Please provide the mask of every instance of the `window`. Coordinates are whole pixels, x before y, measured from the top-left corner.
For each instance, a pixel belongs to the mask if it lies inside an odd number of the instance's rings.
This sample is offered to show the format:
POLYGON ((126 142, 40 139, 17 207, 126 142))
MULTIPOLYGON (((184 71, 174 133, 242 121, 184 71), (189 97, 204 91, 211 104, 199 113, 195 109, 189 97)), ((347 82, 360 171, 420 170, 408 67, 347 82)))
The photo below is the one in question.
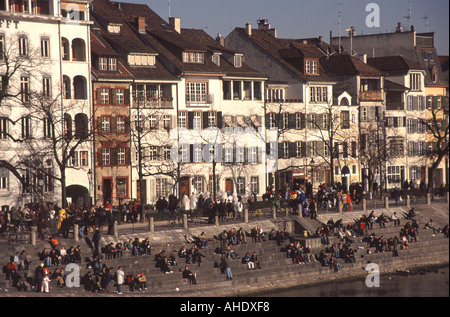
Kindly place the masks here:
POLYGON ((389 141, 389 156, 392 157, 403 157, 404 155, 404 142, 402 138, 394 138, 389 141))
POLYGON ((235 55, 234 58, 234 67, 238 68, 242 67, 242 62, 243 56, 241 55, 235 55))
POLYGON ((401 176, 403 172, 404 175, 404 166, 388 166, 387 171, 388 184, 398 184, 400 183, 402 179, 401 176))
POLYGON ((102 117, 101 118, 101 132, 103 133, 107 133, 111 132, 111 117, 104 116, 102 117))
POLYGON ((42 37, 41 40, 41 57, 48 58, 50 57, 50 42, 49 38, 45 37, 42 37))
POLYGON ((149 128, 151 129, 155 129, 157 128, 157 124, 158 124, 156 115, 150 115, 148 119, 149 119, 149 128))
POLYGON ((110 165, 111 161, 111 149, 109 148, 103 148, 101 149, 102 157, 102 165, 110 165))
POLYGON ((163 118, 163 129, 166 130, 170 130, 171 128, 171 116, 169 115, 164 115, 163 118))
POLYGON ((251 190, 252 194, 259 194, 259 177, 257 176, 252 176, 251 179, 251 190))
POLYGON ((181 128, 187 128, 187 112, 181 111, 178 114, 178 127, 181 128))
POLYGON ((317 61, 312 61, 311 66, 312 66, 311 68, 312 74, 318 74, 318 72, 317 61))
POLYGON ((327 102, 328 98, 327 89, 327 87, 310 87, 310 101, 313 102, 327 102))
POLYGON ((262 84, 263 83, 256 81, 254 83, 254 99, 257 100, 262 100, 262 84))
POLYGON ((166 160, 170 160, 171 158, 170 154, 171 148, 171 146, 165 146, 162 148, 163 154, 163 159, 166 160))
POLYGON ((43 119, 43 137, 46 138, 51 138, 53 137, 53 133, 51 119, 47 117, 43 119))
POLYGON ((251 147, 249 148, 248 149, 248 162, 251 163, 258 163, 258 148, 256 147, 251 147))
POLYGON ((349 111, 341 111, 341 129, 350 129, 350 120, 349 115, 350 115, 349 111))
POLYGON ((217 123, 216 117, 216 113, 214 112, 209 111, 208 113, 207 111, 208 119, 208 127, 216 127, 217 123))
POLYGON ((0 140, 6 140, 8 137, 8 118, 4 117, 0 117, 0 140))
POLYGON ((51 97, 51 77, 46 76, 44 77, 43 78, 43 97, 51 97))
POLYGON ((107 58, 105 57, 99 57, 98 62, 98 67, 100 71, 106 71, 108 69, 107 58))
POLYGON ((218 54, 214 54, 213 53, 212 58, 213 63, 217 65, 218 66, 220 66, 220 55, 218 54))
POLYGON ((193 144, 192 151, 193 149, 193 162, 202 162, 202 148, 201 144, 193 144))
POLYGON ((248 81, 244 81, 244 100, 251 100, 252 96, 252 82, 248 81))
POLYGON ((19 55, 22 56, 27 56, 28 54, 28 38, 25 36, 21 35, 20 37, 19 35, 19 55))
POLYGON ((124 198, 128 196, 127 191, 127 183, 128 179, 126 178, 117 178, 116 188, 117 192, 117 197, 122 198, 124 198))
POLYGON ((201 176, 194 176, 192 181, 194 189, 197 193, 203 193, 203 177, 201 176))
POLYGON ((419 73, 411 73, 410 76, 410 89, 413 91, 420 91, 421 89, 421 74, 419 73))
POLYGON ((151 55, 141 54, 129 54, 128 57, 128 61, 129 65, 136 66, 154 66, 155 64, 155 56, 151 55))
POLYGON ((9 178, 9 172, 7 169, 1 168, 0 169, 0 190, 8 190, 9 178))
POLYGON ((170 195, 171 187, 172 187, 168 180, 163 178, 156 178, 156 196, 159 197, 166 197, 166 198, 170 195))
POLYGON ((245 178, 243 177, 238 177, 236 183, 236 190, 238 195, 245 195, 245 178))
POLYGON ((306 60, 305 63, 305 72, 306 74, 310 74, 311 72, 311 62, 310 60, 306 60))
POLYGON ((117 165, 125 165, 126 163, 126 149, 124 148, 118 148, 117 151, 117 165))
POLYGON ((183 62, 186 63, 203 63, 204 61, 204 53, 198 52, 183 52, 183 62))
POLYGON ((126 131, 125 121, 125 117, 118 116, 117 118, 116 116, 116 132, 119 133, 125 133, 126 131))
POLYGON ((116 92, 116 104, 125 104, 125 91, 126 90, 119 88, 115 90, 116 92))
POLYGON ((206 103, 207 101, 207 83, 189 82, 191 83, 187 83, 186 92, 186 102, 189 102, 193 103, 197 102, 202 103, 206 103))
POLYGON ((22 139, 31 139, 32 135, 31 134, 31 117, 27 116, 28 117, 22 117, 21 119, 22 135, 22 139))
POLYGON ((108 70, 111 71, 117 71, 117 59, 112 57, 111 57, 109 58, 108 59, 108 70))
POLYGON ((30 78, 27 76, 21 76, 21 98, 22 102, 26 103, 30 101, 30 78))
POLYGON ((3 60, 4 59, 5 43, 5 36, 4 34, 0 34, 0 60, 3 60))
POLYGON ((110 102, 109 93, 109 89, 107 88, 101 88, 101 95, 100 93, 101 99, 101 103, 104 104, 109 104, 110 102))
MULTIPOLYGON (((200 112, 194 112, 193 123, 193 129, 201 129, 202 127, 202 113, 200 112)), ((208 119, 209 121, 209 118, 208 119)))

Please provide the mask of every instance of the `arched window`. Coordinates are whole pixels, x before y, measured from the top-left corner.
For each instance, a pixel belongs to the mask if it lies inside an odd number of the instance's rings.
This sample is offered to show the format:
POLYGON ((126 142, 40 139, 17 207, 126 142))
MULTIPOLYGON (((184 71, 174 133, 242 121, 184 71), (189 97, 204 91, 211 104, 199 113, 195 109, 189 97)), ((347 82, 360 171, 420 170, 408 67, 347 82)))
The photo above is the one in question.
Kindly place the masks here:
POLYGON ((73 81, 74 95, 74 99, 87 99, 87 82, 84 76, 81 76, 79 75, 74 77, 73 81))
POLYGON ((349 104, 349 102, 347 98, 345 97, 341 99, 340 105, 343 106, 348 106, 349 104))
POLYGON ((63 98, 66 99, 71 99, 71 81, 69 77, 65 75, 63 77, 63 89, 62 94, 63 92, 63 98))
POLYGON ((62 59, 65 61, 70 61, 70 43, 67 38, 64 38, 64 36, 61 40, 62 45, 61 43, 62 48, 61 53, 62 51, 62 59))
POLYGON ((72 137, 72 118, 70 114, 66 113, 64 113, 64 135, 65 139, 71 139, 72 137))
POLYGON ((79 38, 77 38, 72 41, 72 60, 75 61, 86 61, 85 44, 84 40, 79 38))
POLYGON ((80 139, 82 139, 87 138, 88 134, 88 118, 86 114, 82 113, 79 113, 75 115, 75 136, 80 139))

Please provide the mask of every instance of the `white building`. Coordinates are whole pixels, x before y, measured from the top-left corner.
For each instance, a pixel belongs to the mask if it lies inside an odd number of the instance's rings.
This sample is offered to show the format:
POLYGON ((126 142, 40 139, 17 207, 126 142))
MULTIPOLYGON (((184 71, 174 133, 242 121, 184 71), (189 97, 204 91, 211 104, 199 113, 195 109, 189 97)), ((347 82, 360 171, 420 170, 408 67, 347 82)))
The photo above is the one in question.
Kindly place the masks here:
POLYGON ((2 77, 2 87, 0 111, 1 129, 0 147, 1 151, 0 162, 4 163, 0 170, 2 185, 0 189, 0 204, 13 206, 33 202, 55 202, 61 206, 64 193, 62 183, 66 186, 68 200, 80 203, 89 201, 89 185, 88 172, 91 162, 89 134, 91 93, 90 92, 89 1, 3 0, 0 3, 0 44, 1 48, 0 73, 2 77))

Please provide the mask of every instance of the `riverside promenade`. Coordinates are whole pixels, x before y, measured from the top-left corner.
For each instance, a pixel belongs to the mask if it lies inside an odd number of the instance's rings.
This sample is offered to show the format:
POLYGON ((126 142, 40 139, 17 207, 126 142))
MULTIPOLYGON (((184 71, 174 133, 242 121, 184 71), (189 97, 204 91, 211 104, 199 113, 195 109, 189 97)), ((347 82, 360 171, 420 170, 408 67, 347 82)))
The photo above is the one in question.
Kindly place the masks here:
MULTIPOLYGON (((330 220, 336 221, 342 219, 344 224, 352 222, 371 211, 319 212, 316 220, 289 214, 278 214, 274 217, 249 217, 248 221, 228 221, 215 225, 198 223, 186 226, 180 225, 156 224, 157 230, 150 230, 149 224, 119 224, 114 235, 106 235, 104 230, 100 243, 100 247, 113 243, 149 238, 153 254, 135 257, 128 250, 121 259, 104 259, 103 262, 114 271, 121 265, 126 275, 145 273, 147 280, 147 290, 130 292, 125 284, 122 295, 117 294, 112 284, 108 293, 96 293, 84 291, 84 286, 58 289, 55 281, 50 281, 50 293, 20 292, 13 286, 11 280, 5 281, 5 273, 0 280, 0 297, 120 297, 208 297, 247 296, 254 292, 336 280, 367 276, 366 265, 373 262, 379 266, 381 273, 404 271, 414 267, 449 263, 449 239, 444 237, 443 233, 435 233, 430 229, 424 229, 425 223, 432 219, 436 226, 442 228, 449 223, 449 207, 447 202, 437 202, 432 204, 414 205, 419 225, 418 241, 409 243, 409 250, 400 250, 397 257, 391 252, 376 253, 361 237, 352 238, 351 246, 355 251, 355 263, 345 263, 340 258, 341 271, 337 273, 332 270, 317 263, 296 264, 284 253, 285 242, 279 247, 275 241, 252 242, 252 238, 248 235, 246 244, 238 245, 234 248, 241 258, 248 252, 258 254, 263 269, 250 270, 238 259, 229 259, 234 280, 228 280, 217 265, 223 256, 217 251, 221 244, 215 237, 225 230, 237 229, 241 228, 248 233, 256 226, 260 226, 268 236, 271 229, 287 228, 293 237, 311 248, 315 255, 330 246, 320 244, 320 239, 311 235, 305 238, 304 231, 311 231, 330 220), (179 259, 177 251, 183 246, 190 248, 193 244, 186 241, 185 236, 194 237, 203 232, 209 241, 209 247, 199 251, 204 255, 201 265, 189 264, 190 270, 196 273, 198 285, 190 285, 187 279, 183 279, 181 272, 185 266, 184 259, 179 259), (178 265, 171 268, 173 273, 165 274, 156 266, 155 255, 163 250, 168 254, 173 252, 177 258, 178 265)), ((47 242, 38 238, 34 245, 29 242, 10 242, 0 239, 0 257, 4 266, 17 251, 26 250, 32 261, 29 271, 20 271, 19 274, 30 276, 39 263, 38 252, 50 247, 47 242)), ((76 241, 72 238, 64 239, 59 236, 60 246, 67 247, 80 245, 83 259, 92 258, 92 253, 83 238, 76 241)), ((400 227, 395 227, 390 221, 384 229, 375 224, 368 234, 383 235, 387 239, 395 236, 399 237, 400 227)), ((404 206, 390 206, 392 207, 374 209, 376 215, 383 213, 389 216, 395 211, 400 217, 402 226, 407 222, 401 215, 411 209, 404 206)), ((93 271, 84 261, 80 266, 80 276, 93 271)), ((330 243, 339 242, 338 236, 332 236, 330 243)), ((51 273, 57 267, 49 267, 51 273)))

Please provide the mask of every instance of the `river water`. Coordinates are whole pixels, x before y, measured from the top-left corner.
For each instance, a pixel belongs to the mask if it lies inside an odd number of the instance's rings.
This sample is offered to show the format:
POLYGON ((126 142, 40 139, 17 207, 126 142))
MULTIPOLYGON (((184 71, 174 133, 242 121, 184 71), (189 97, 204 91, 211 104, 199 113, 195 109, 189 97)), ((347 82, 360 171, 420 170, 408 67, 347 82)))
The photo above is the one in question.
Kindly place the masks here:
POLYGON ((251 295, 254 297, 449 297, 449 267, 428 269, 422 271, 408 274, 401 274, 381 275, 379 287, 374 287, 370 288, 366 286, 365 278, 357 279, 346 282, 344 281, 325 283, 317 285, 297 287, 284 290, 268 291, 263 293, 251 295))

